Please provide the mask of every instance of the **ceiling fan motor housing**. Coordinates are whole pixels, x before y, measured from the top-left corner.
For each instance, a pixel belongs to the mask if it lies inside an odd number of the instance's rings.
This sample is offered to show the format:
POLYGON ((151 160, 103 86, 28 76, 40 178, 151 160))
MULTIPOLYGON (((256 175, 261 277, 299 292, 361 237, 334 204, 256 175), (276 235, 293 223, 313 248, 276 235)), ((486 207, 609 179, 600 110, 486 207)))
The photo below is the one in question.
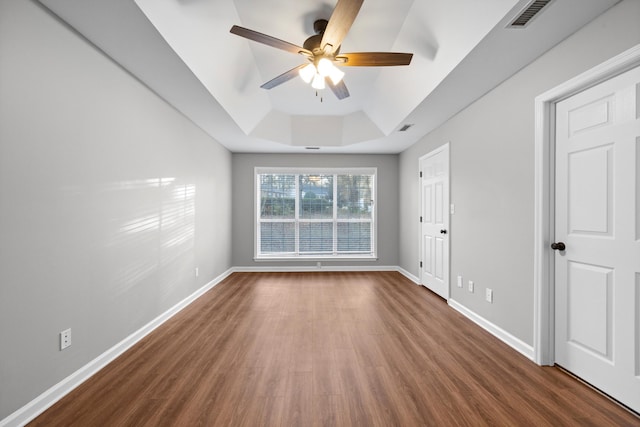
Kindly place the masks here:
POLYGON ((303 43, 303 47, 308 50, 314 53, 314 55, 318 55, 322 53, 321 44, 322 38, 327 25, 328 21, 323 19, 319 19, 314 22, 313 27, 315 35, 310 37, 303 43))
MULTIPOLYGON (((324 19, 320 19, 315 21, 313 27, 316 34, 308 38, 303 44, 303 48, 313 52, 314 56, 320 56, 324 54, 321 44, 324 33, 328 23, 328 21, 324 19)), ((334 54, 339 54, 339 48, 335 50, 334 54)))
POLYGON ((319 49, 320 51, 320 46, 322 38, 322 34, 318 34, 310 37, 303 43, 303 48, 308 50, 314 53, 315 54, 319 49))

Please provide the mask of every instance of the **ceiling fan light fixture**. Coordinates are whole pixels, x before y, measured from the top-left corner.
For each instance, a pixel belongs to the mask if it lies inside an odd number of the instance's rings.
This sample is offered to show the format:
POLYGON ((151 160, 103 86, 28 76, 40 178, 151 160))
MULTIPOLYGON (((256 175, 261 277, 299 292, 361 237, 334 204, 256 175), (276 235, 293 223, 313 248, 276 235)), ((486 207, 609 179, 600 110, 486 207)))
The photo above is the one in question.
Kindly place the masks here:
POLYGON ((338 84, 344 76, 344 72, 333 65, 332 61, 327 58, 321 58, 318 62, 317 66, 318 74, 323 77, 329 77, 332 81, 334 85, 338 84))
POLYGON ((332 68, 329 74, 329 77, 332 81, 334 85, 337 85, 343 78, 345 74, 345 73, 338 68, 332 65, 332 68))
POLYGON ((321 90, 325 89, 325 78, 319 74, 315 74, 311 85, 314 89, 321 90))
POLYGON ((312 64, 308 64, 308 65, 304 67, 299 70, 299 74, 302 79, 305 83, 311 83, 312 80, 316 74, 316 69, 314 65, 312 64))
POLYGON ((329 59, 325 58, 322 58, 318 61, 317 66, 318 74, 319 74, 323 77, 328 77, 333 67, 334 68, 335 68, 329 59))

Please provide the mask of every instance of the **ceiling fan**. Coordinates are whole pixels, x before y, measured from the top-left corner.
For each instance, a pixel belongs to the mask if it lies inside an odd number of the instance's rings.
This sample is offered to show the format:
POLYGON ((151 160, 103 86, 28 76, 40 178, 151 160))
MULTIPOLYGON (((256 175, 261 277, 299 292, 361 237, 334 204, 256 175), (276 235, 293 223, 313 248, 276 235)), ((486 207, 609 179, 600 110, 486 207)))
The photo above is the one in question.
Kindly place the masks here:
POLYGON ((314 22, 314 30, 316 34, 310 37, 304 42, 302 47, 249 29, 234 25, 229 32, 239 36, 296 54, 300 54, 306 57, 309 62, 300 65, 286 72, 263 84, 260 88, 271 89, 294 78, 298 75, 306 82, 311 84, 317 90, 324 89, 327 85, 339 100, 349 97, 349 92, 342 78, 345 74, 333 64, 348 66, 397 66, 410 64, 413 54, 409 53, 385 52, 370 52, 340 53, 341 44, 352 25, 362 5, 364 0, 339 0, 329 20, 320 19, 314 22))

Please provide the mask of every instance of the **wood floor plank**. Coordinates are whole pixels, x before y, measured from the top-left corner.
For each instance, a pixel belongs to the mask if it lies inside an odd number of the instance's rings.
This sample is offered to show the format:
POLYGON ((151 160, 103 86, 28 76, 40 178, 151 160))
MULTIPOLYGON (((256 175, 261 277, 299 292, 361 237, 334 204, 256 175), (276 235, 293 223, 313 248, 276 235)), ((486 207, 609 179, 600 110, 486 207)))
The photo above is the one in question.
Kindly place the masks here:
POLYGON ((235 273, 186 308, 34 420, 32 426, 371 426, 640 426, 640 419, 555 367, 539 367, 449 307, 442 299, 394 272, 319 272, 315 273, 235 273))

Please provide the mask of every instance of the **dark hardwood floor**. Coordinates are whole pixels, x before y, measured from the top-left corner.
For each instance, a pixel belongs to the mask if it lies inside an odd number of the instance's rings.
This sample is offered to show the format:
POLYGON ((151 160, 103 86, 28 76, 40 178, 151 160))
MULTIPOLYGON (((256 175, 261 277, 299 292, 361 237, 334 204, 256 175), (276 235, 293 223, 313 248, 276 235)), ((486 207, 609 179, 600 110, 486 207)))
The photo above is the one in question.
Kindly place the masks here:
POLYGON ((236 273, 226 279, 33 421, 32 426, 421 426, 640 426, 640 419, 554 367, 537 366, 447 306, 443 300, 395 272, 357 273, 236 273))

